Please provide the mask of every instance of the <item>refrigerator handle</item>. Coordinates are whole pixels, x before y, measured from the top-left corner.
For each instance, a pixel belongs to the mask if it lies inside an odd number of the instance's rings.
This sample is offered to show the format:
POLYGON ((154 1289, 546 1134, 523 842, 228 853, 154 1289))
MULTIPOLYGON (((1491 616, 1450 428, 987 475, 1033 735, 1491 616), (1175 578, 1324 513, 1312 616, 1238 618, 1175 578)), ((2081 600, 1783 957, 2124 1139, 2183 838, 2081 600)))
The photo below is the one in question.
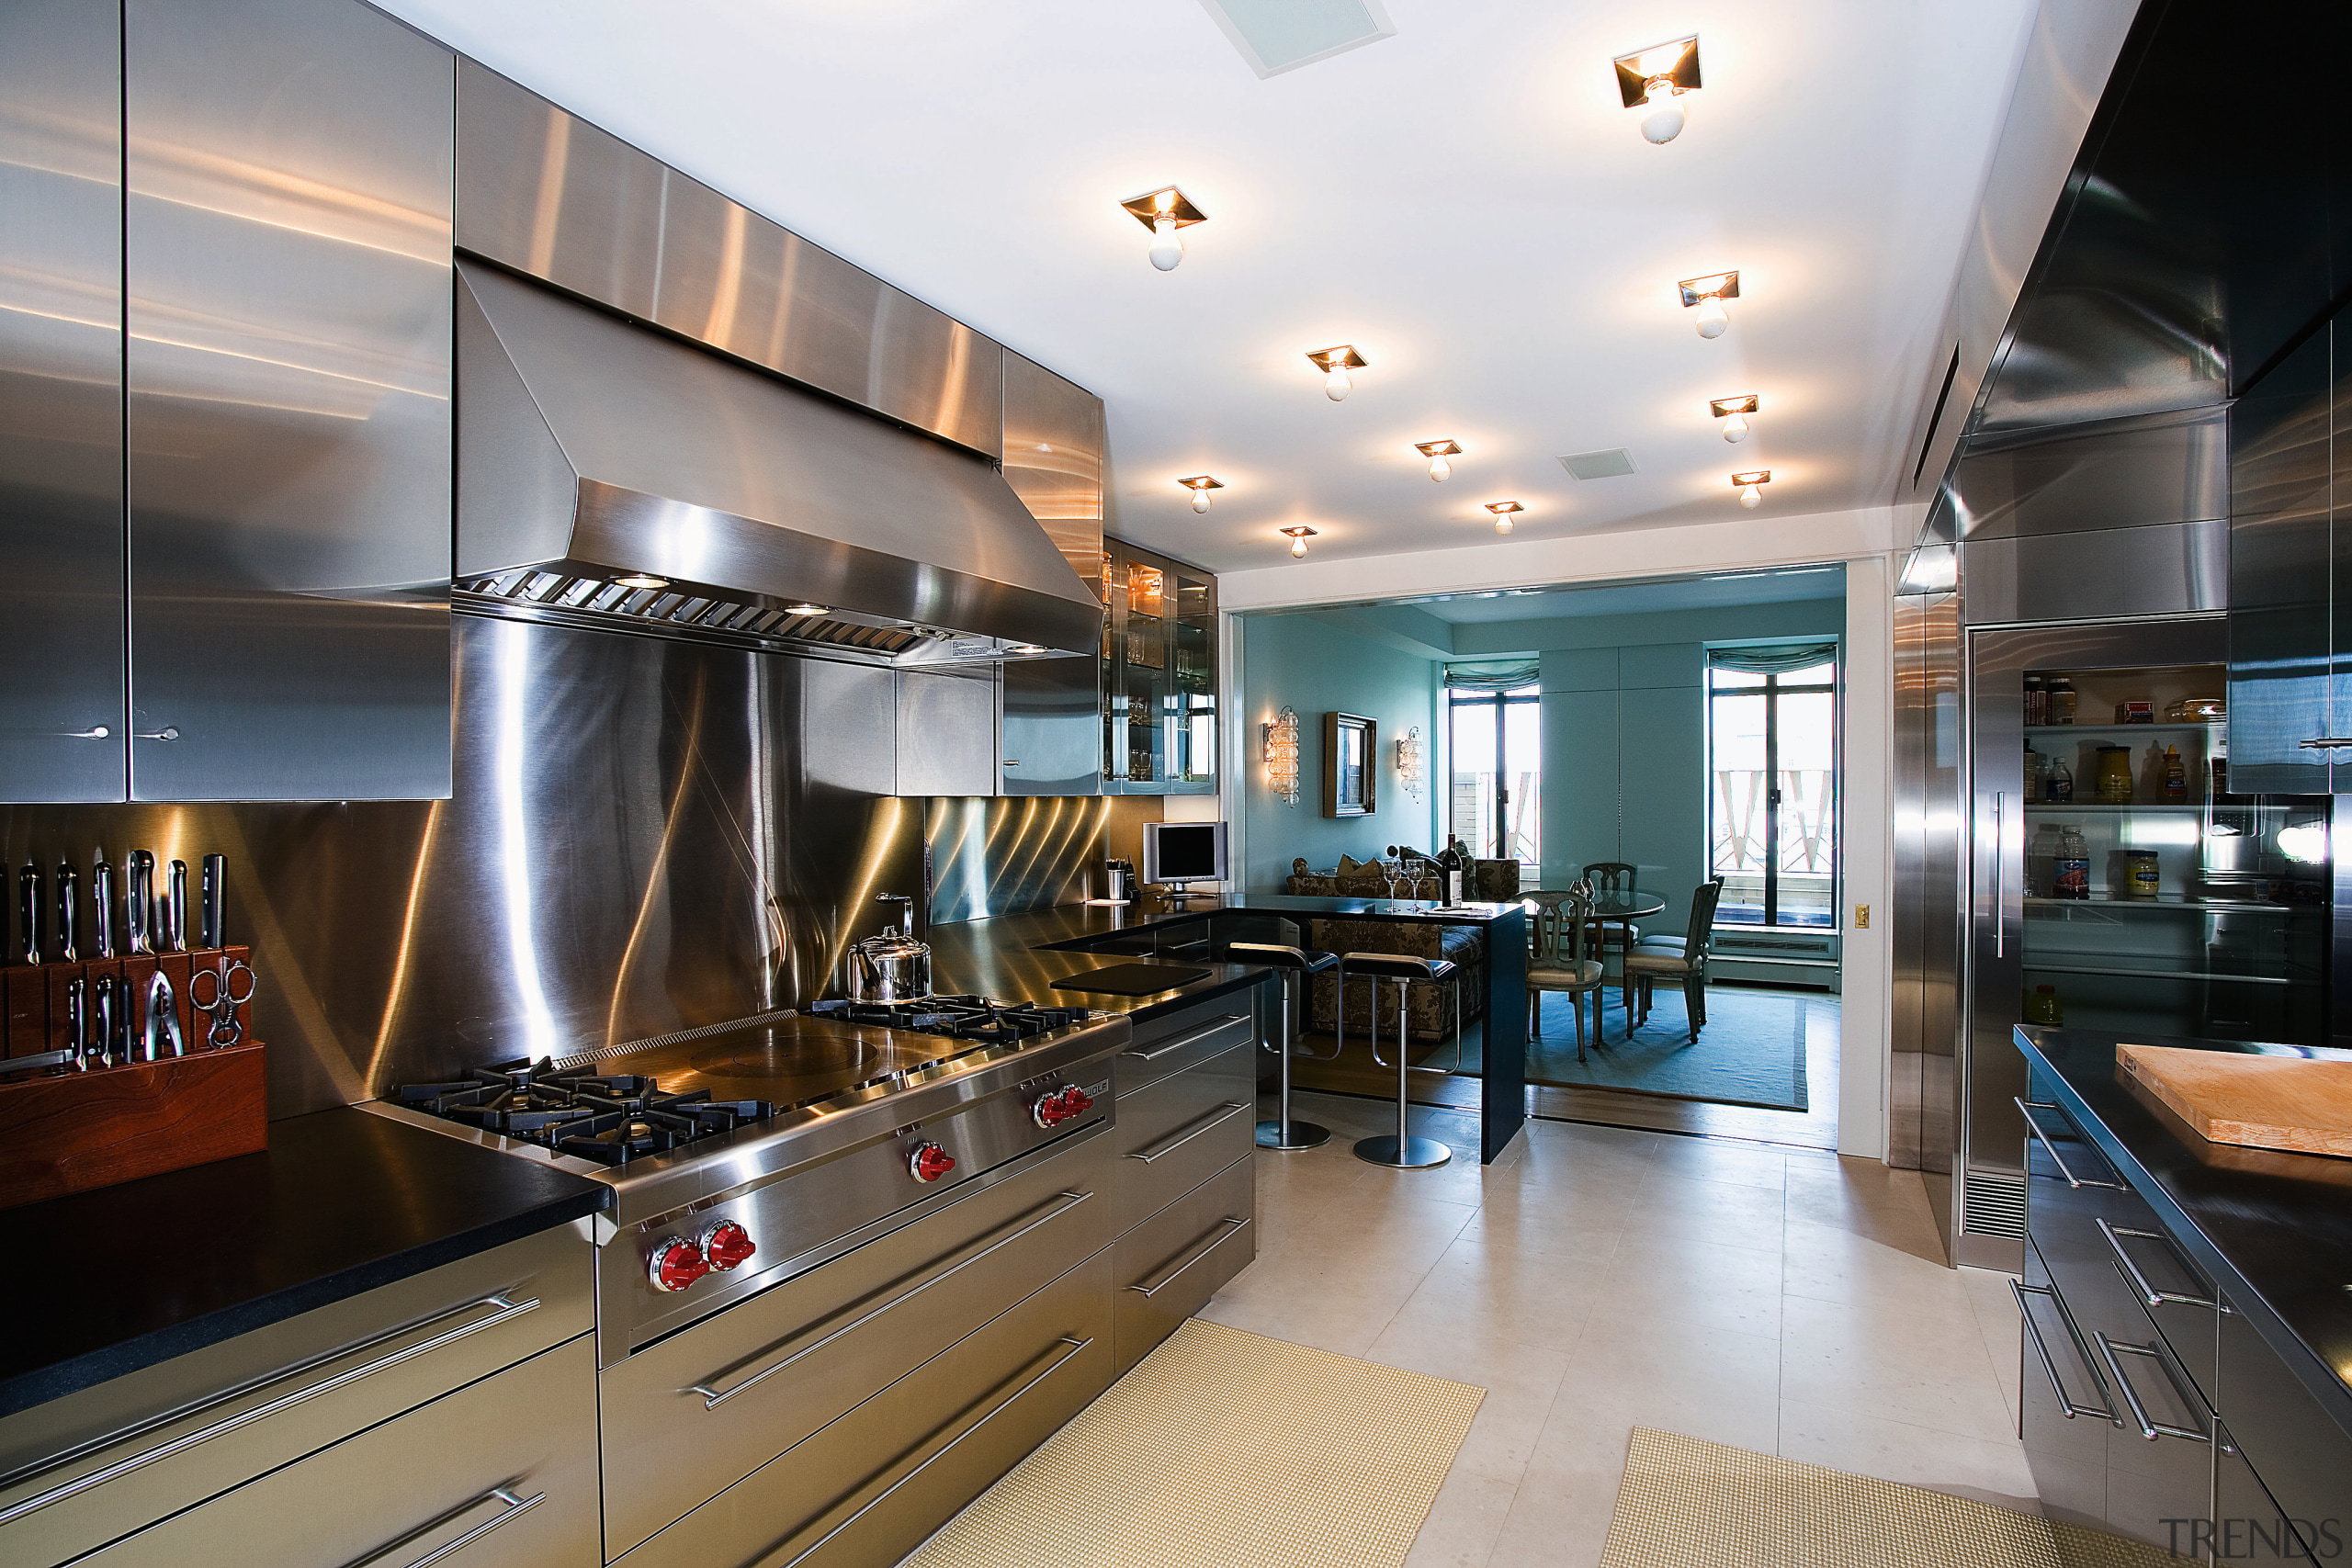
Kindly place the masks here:
POLYGON ((1993 797, 1993 824, 1992 845, 1993 873, 1993 904, 1996 936, 1995 957, 2005 957, 2006 916, 2005 911, 2005 877, 2006 848, 2004 826, 2006 794, 1996 792, 1993 797))

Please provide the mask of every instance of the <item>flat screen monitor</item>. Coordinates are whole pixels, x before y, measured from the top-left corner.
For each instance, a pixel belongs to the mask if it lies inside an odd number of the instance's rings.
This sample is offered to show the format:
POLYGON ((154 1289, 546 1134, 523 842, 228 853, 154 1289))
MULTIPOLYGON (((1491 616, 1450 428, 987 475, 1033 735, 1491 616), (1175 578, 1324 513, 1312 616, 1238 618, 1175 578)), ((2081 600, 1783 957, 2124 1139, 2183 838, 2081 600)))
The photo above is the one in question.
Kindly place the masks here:
POLYGON ((1144 823, 1140 878, 1147 883, 1182 883, 1192 881, 1224 881, 1227 877, 1227 824, 1219 822, 1144 823))

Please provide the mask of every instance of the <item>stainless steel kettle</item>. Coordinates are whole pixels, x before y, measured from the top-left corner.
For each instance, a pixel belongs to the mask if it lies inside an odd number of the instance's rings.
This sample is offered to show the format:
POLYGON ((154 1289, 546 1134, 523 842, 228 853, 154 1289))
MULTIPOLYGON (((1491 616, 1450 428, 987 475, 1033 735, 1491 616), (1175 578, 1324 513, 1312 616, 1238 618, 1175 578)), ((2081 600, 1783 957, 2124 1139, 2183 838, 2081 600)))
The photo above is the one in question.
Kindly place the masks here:
POLYGON ((893 1002, 921 999, 932 995, 932 949, 913 937, 913 899, 910 896, 884 894, 876 902, 903 904, 904 927, 889 924, 879 934, 855 942, 848 953, 846 987, 849 999, 857 1002, 893 1002))

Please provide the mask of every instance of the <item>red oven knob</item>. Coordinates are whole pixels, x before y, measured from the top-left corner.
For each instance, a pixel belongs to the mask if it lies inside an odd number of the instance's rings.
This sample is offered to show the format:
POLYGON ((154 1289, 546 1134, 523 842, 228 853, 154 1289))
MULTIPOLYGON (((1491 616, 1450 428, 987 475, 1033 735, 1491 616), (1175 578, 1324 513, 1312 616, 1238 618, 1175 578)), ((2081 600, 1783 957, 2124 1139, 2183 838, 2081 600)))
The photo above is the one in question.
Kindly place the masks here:
POLYGON ((729 1221, 718 1224, 705 1234, 701 1241, 701 1248, 712 1271, 732 1270, 754 1255, 756 1247, 744 1227, 737 1223, 729 1221))
POLYGON ((909 1169, 914 1179, 926 1184, 938 1181, 955 1168, 956 1161, 936 1142, 926 1142, 917 1145, 909 1157, 909 1169))
POLYGON ((1074 1113, 1069 1107, 1068 1090, 1058 1090, 1041 1095, 1033 1106, 1033 1119, 1038 1127, 1049 1129, 1067 1120, 1074 1113))
POLYGON ((1064 1090, 1061 1097, 1064 1106, 1065 1118, 1073 1118, 1083 1115, 1093 1108, 1095 1103, 1082 1089, 1073 1086, 1064 1090))
POLYGON ((649 1261, 649 1275, 655 1289, 666 1292, 683 1292, 710 1271, 710 1265, 700 1247, 694 1243, 673 1237, 655 1246, 649 1261))

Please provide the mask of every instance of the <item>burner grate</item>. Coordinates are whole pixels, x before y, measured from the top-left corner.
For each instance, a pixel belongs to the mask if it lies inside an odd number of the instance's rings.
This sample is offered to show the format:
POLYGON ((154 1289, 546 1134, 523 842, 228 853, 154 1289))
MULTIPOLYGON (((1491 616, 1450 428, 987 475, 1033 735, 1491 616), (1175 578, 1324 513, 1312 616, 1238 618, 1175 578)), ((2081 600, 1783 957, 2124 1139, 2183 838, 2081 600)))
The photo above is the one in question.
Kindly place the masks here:
POLYGON ((678 1148, 772 1117, 775 1107, 762 1100, 714 1101, 706 1089, 681 1094, 665 1094, 652 1078, 638 1075, 598 1075, 585 1067, 557 1068, 551 1061, 524 1061, 475 1070, 466 1081, 403 1086, 397 1093, 401 1103, 452 1121, 612 1165, 678 1148))

